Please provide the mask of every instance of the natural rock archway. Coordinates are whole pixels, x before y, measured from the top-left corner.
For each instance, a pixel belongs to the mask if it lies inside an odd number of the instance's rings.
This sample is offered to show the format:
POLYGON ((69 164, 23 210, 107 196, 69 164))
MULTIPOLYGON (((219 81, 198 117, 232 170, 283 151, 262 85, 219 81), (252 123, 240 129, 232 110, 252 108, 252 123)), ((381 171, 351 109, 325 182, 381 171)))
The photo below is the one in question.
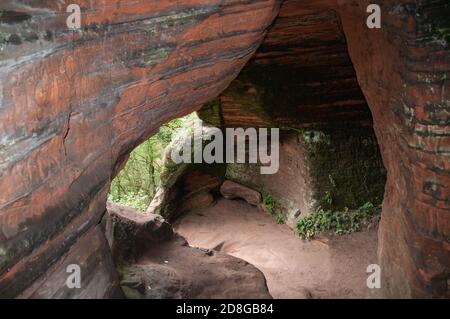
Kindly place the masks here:
MULTIPOLYGON (((103 265, 88 277, 80 297, 109 297, 115 294, 115 276, 105 239, 98 226, 105 209, 110 182, 134 147, 154 133, 164 122, 199 109, 226 89, 257 50, 282 3, 285 12, 302 16, 335 13, 340 19, 359 84, 373 115, 374 127, 388 174, 380 233, 379 258, 383 273, 382 294, 386 297, 449 297, 450 239, 449 94, 448 4, 445 0, 432 1, 422 0, 382 1, 383 25, 381 29, 369 29, 365 26, 367 1, 330 0, 246 1, 235 0, 133 1, 79 1, 83 14, 83 30, 74 32, 67 29, 65 8, 72 1, 28 0, 19 1, 5 0, 0 6, 0 232, 0 297, 30 296, 40 291, 50 295, 61 288, 60 279, 68 263, 82 257, 83 272, 103 265)), ((70 292, 61 291, 60 296, 69 296, 70 292)))

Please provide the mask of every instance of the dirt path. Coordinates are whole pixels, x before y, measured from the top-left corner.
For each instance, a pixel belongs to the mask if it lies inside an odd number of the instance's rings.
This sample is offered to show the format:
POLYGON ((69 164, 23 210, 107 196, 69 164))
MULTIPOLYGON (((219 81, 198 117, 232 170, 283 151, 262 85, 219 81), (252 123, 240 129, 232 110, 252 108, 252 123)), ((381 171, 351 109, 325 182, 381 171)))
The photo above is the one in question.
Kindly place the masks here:
POLYGON ((369 296, 369 292, 366 286, 366 269, 369 264, 376 263, 376 255, 377 235, 375 229, 337 238, 317 240, 305 242, 300 239, 285 225, 277 225, 269 215, 242 201, 231 201, 222 199, 213 207, 194 211, 188 214, 176 223, 175 228, 181 235, 185 237, 191 246, 212 249, 216 247, 229 254, 247 261, 262 271, 266 277, 270 293, 275 298, 365 298, 369 296))

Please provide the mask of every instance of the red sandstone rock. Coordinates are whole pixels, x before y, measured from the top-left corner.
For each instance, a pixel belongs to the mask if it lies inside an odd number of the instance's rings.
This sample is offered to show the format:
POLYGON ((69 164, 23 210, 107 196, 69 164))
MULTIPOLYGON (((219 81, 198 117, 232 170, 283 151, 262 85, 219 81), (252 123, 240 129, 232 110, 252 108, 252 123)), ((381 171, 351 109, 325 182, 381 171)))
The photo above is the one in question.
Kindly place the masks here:
POLYGON ((172 227, 159 215, 140 213, 128 207, 108 202, 107 205, 107 212, 102 221, 105 231, 106 237, 110 246, 112 255, 115 261, 131 263, 137 258, 140 250, 144 249, 146 245, 161 242, 170 239, 173 235, 172 227))
MULTIPOLYGON (((144 214, 130 208, 108 202, 107 207, 108 211, 103 220, 103 224, 112 253, 121 275, 120 286, 126 298, 134 299, 175 298, 270 298, 264 275, 255 267, 239 259, 220 252, 215 252, 189 247, 186 241, 178 235, 174 233, 172 228, 160 215, 144 214)), ((109 284, 117 288, 117 280, 109 284)), ((103 273, 99 271, 95 274, 99 276, 103 273)), ((98 285, 102 286, 103 282, 98 281, 98 285)), ((89 289, 85 294, 89 296, 89 289)), ((58 283, 51 280, 52 284, 58 283)))
POLYGON ((225 299, 230 298, 271 299, 264 275, 257 268, 242 260, 224 253, 189 247, 183 238, 174 238, 173 240, 167 241, 154 246, 146 251, 137 264, 124 269, 122 273, 125 278, 120 282, 127 298, 140 299, 168 298, 172 299, 179 298, 200 298, 225 299))
MULTIPOLYGON (((245 2, 235 0, 131 1, 80 1, 85 29, 80 32, 69 32, 65 25, 67 1, 34 0, 22 6, 11 0, 0 3, 0 9, 26 13, 24 21, 1 24, 0 33, 9 39, 0 43, 0 233, 0 297, 31 296, 46 297, 34 287, 60 282, 60 275, 50 276, 62 260, 74 250, 95 257, 91 241, 82 239, 92 235, 104 212, 110 181, 133 147, 153 134, 162 123, 200 108, 202 104, 214 98, 229 85, 256 50, 263 38, 266 29, 277 14, 279 2, 274 0, 245 2)), ((385 297, 449 297, 450 239, 450 178, 448 113, 450 96, 450 68, 448 44, 444 35, 437 32, 440 22, 448 18, 448 4, 444 1, 383 0, 383 29, 368 29, 364 26, 367 5, 372 1, 290 0, 284 4, 284 15, 306 15, 334 10, 339 15, 359 84, 370 107, 388 176, 380 232, 379 256, 383 272, 382 292, 385 297)), ((85 297, 109 297, 109 281, 101 280, 96 282, 98 294, 87 288, 80 293, 85 297)), ((107 257, 106 239, 98 237, 98 254, 107 257)), ((305 37, 316 28, 306 20, 305 37)), ((103 278, 114 277, 114 271, 105 269, 103 278)), ((280 35, 293 36, 288 26, 280 35)), ((67 292, 57 292, 58 296, 70 296, 67 292)), ((327 65, 323 71, 336 72, 327 65)), ((360 95, 351 100, 359 104, 360 95)), ((319 59, 306 62, 323 63, 319 59)))
POLYGON ((80 32, 69 31, 65 24, 68 1, 58 2, 42 0, 33 1, 27 8, 9 0, 1 2, 0 9, 26 12, 32 17, 24 22, 0 26, 4 34, 17 34, 22 40, 22 44, 3 44, 0 60, 0 169, 1 173, 0 184, 0 251, 4 252, 0 257, 0 297, 16 296, 35 281, 45 277, 47 270, 74 246, 78 239, 98 223, 105 210, 106 196, 110 181, 132 149, 156 131, 159 125, 173 118, 190 113, 225 89, 258 47, 266 28, 277 14, 278 4, 273 0, 243 4, 235 0, 187 0, 180 3, 169 1, 112 1, 108 3, 99 1, 81 1, 84 29, 80 32), (30 31, 38 37, 38 41, 23 40, 30 31))
POLYGON ((189 211, 196 209, 209 207, 215 204, 215 199, 213 195, 211 193, 207 192, 201 192, 196 194, 191 197, 187 197, 182 203, 180 207, 180 212, 184 212, 189 211))
POLYGON ((119 287, 119 279, 102 230, 97 226, 89 231, 78 239, 78 240, 62 258, 59 262, 51 266, 47 271, 45 277, 34 282, 16 297, 21 298, 31 298, 48 299, 61 298, 65 299, 70 298, 94 299, 101 298, 122 298, 123 294, 119 287), (68 270, 70 265, 76 265, 80 266, 81 289, 72 289, 67 286, 68 270))
POLYGON ((245 186, 239 184, 228 180, 225 180, 221 187, 220 191, 223 197, 227 199, 234 199, 238 198, 242 199, 246 201, 250 204, 254 206, 258 206, 261 202, 261 194, 258 192, 245 186))

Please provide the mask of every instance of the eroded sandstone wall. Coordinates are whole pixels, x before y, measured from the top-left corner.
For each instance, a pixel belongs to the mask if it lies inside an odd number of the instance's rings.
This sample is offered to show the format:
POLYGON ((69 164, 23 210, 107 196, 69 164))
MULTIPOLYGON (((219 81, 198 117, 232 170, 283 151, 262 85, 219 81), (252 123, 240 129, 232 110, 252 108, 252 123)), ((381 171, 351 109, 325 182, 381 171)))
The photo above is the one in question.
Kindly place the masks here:
POLYGON ((450 211, 449 110, 450 106, 449 85, 450 60, 449 55, 449 20, 444 17, 449 15, 450 9, 448 1, 382 1, 383 19, 382 29, 372 30, 364 28, 361 22, 365 15, 361 9, 366 7, 370 2, 365 0, 355 4, 338 1, 338 7, 349 46, 350 55, 357 71, 358 80, 366 97, 374 118, 375 128, 388 174, 379 238, 379 256, 383 274, 383 292, 385 297, 449 297, 450 259, 449 235, 450 231, 450 211))
MULTIPOLYGON (((267 28, 278 12, 278 1, 203 0, 169 1, 87 1, 7 0, 0 3, 1 18, 0 89, 0 297, 15 297, 34 282, 46 277, 50 267, 62 259, 70 257, 72 247, 79 245, 87 252, 95 253, 91 246, 82 243, 81 238, 99 223, 105 210, 106 198, 111 178, 135 146, 155 132, 162 123, 191 112, 219 94, 236 76, 259 45, 267 28), (75 2, 81 6, 83 30, 70 32, 66 25, 66 7, 75 2), (20 12, 19 19, 8 19, 12 12, 20 12)), ((84 297, 103 297, 93 292, 84 297)), ((59 297, 70 296, 71 292, 67 291, 59 297)))
MULTIPOLYGON (((0 17, 0 297, 16 297, 34 283, 53 284, 46 276, 59 261, 70 257, 77 245, 85 252, 96 253, 81 239, 96 227, 105 211, 106 197, 110 181, 133 147, 151 135, 161 123, 200 108, 202 104, 214 98, 229 85, 258 47, 266 29, 278 12, 278 1, 204 0, 161 1, 99 1, 7 0, 0 3, 0 11, 19 12, 12 19, 0 17), (83 31, 69 32, 65 24, 65 10, 69 2, 79 2, 83 11, 83 31)), ((383 273, 382 293, 388 297, 449 297, 450 243, 449 121, 449 5, 447 0, 382 0, 382 29, 367 29, 365 25, 369 0, 300 0, 286 2, 292 14, 334 10, 339 15, 360 86, 373 114, 375 128, 388 174, 380 233, 379 255, 383 273)), ((102 297, 86 289, 83 297, 102 297)), ((57 296, 69 296, 70 292, 64 291, 57 296)))
POLYGON ((279 171, 273 175, 262 175, 258 173, 259 167, 254 164, 227 164, 227 178, 252 187, 265 194, 270 194, 282 207, 288 223, 292 228, 296 227, 297 217, 310 215, 320 207, 336 211, 358 208, 369 202, 377 206, 382 202, 385 183, 385 173, 372 124, 371 113, 357 80, 357 76, 348 52, 346 39, 339 14, 332 7, 324 8, 316 4, 304 7, 297 1, 284 1, 277 18, 269 29, 266 37, 258 50, 231 85, 215 100, 205 105, 199 112, 200 118, 219 127, 276 127, 281 129, 280 158, 279 171))

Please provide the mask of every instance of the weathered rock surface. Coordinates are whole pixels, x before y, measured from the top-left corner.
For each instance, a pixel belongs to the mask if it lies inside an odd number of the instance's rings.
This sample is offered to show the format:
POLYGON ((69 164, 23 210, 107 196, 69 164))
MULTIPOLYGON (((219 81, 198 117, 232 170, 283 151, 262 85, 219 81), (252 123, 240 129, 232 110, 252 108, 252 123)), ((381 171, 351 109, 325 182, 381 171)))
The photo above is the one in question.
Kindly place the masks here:
POLYGON ((218 252, 198 249, 189 247, 186 241, 173 232, 172 228, 160 215, 143 214, 119 205, 108 203, 108 213, 104 218, 103 222, 112 253, 120 274, 120 286, 126 298, 137 299, 163 298, 270 298, 264 275, 253 266, 237 258, 218 252))
POLYGON ((202 134, 198 136, 193 134, 192 127, 188 123, 168 146, 165 151, 165 156, 161 176, 161 180, 156 195, 153 199, 148 208, 147 213, 161 215, 169 221, 172 221, 185 212, 194 209, 208 207, 215 203, 215 193, 219 193, 219 188, 223 180, 225 173, 224 166, 220 164, 209 165, 195 164, 193 158, 195 143, 199 142, 205 145, 204 142, 211 138, 212 133, 218 128, 206 126, 202 127, 202 134), (181 146, 186 144, 191 146, 191 163, 184 163, 178 164, 173 161, 171 155, 174 150, 179 151, 181 146))
POLYGON ((284 225, 279 225, 274 222, 272 215, 261 213, 261 209, 251 206, 243 201, 234 201, 219 199, 217 204, 213 207, 197 210, 182 217, 174 225, 175 229, 193 245, 221 251, 243 259, 255 266, 263 272, 267 280, 269 291, 274 298, 318 298, 322 299, 331 298, 368 298, 370 289, 366 285, 367 275, 366 271, 367 265, 377 263, 377 241, 376 230, 365 231, 341 237, 331 238, 322 237, 318 240, 308 241, 302 241, 288 228, 284 225))
MULTIPOLYGON (((384 195, 383 212, 379 240, 379 255, 383 273, 382 295, 386 297, 449 297, 450 256, 449 241, 450 224, 449 179, 449 73, 450 69, 448 21, 444 16, 449 14, 450 9, 447 1, 382 1, 382 29, 367 29, 364 24, 368 15, 365 10, 371 1, 338 1, 335 6, 329 1, 292 1, 284 2, 278 18, 266 41, 239 78, 231 86, 230 94, 225 93, 207 109, 207 116, 216 115, 216 125, 226 122, 241 126, 256 125, 260 126, 281 125, 299 127, 309 123, 320 124, 346 122, 355 127, 370 121, 370 116, 364 109, 364 99, 358 88, 359 84, 372 114, 375 131, 388 177, 384 195), (305 87, 295 89, 292 79, 300 79, 305 87), (237 99, 232 89, 247 93, 237 99), (218 105, 222 107, 221 112, 213 111, 218 105), (250 72, 258 68, 266 72, 250 72), (261 86, 277 88, 261 90, 261 86), (280 71, 287 65, 291 70, 280 71), (297 105, 294 101, 306 101, 297 105), (348 57, 346 52, 345 41, 348 47, 348 57)), ((367 168, 366 172, 372 173, 374 168, 367 168)))
POLYGON ((143 265, 134 265, 122 270, 123 279, 121 281, 121 287, 127 299, 182 299, 187 293, 187 283, 183 281, 179 274, 169 266, 157 264, 147 264, 143 265))
POLYGON ((181 207, 181 212, 191 211, 196 209, 209 207, 215 204, 215 200, 214 196, 211 193, 207 192, 201 192, 189 197, 188 197, 183 201, 183 205, 181 207))
MULTIPOLYGON (((81 240, 94 232, 104 213, 110 181, 124 162, 133 147, 153 134, 162 123, 195 110, 221 93, 237 75, 259 46, 267 28, 278 13, 280 1, 200 0, 166 1, 127 0, 95 1, 79 1, 83 14, 83 31, 71 32, 65 26, 67 1, 32 0, 19 2, 8 0, 0 2, 0 11, 18 12, 8 18, 2 14, 0 31, 0 297, 22 296, 39 283, 50 285, 59 280, 50 275, 73 249, 81 251, 96 265, 100 264, 89 240, 81 240)), ((358 82, 370 108, 385 167, 388 173, 380 232, 379 254, 383 277, 382 292, 384 297, 449 297, 450 239, 449 110, 450 106, 449 16, 448 0, 387 0, 382 3, 382 29, 368 29, 364 25, 370 0, 289 0, 284 2, 285 25, 280 25, 276 41, 307 41, 309 34, 316 33, 324 40, 333 42, 335 23, 341 23, 358 82), (292 28, 288 18, 303 15, 303 30, 292 28), (318 15, 330 17, 328 27, 316 23, 318 15)), ((308 84, 311 88, 322 86, 324 90, 311 90, 306 96, 308 101, 323 100, 325 110, 343 107, 337 119, 358 118, 362 109, 350 107, 362 103, 355 79, 344 75, 350 70, 347 57, 335 60, 334 51, 322 51, 326 46, 307 45, 301 50, 310 51, 309 55, 295 54, 296 49, 279 51, 280 65, 304 56, 319 74, 337 74, 338 78, 324 83, 321 76, 308 84), (327 99, 328 94, 344 102, 334 106, 327 99), (346 90, 342 82, 349 82, 346 90)), ((310 108, 297 109, 305 118, 332 117, 321 109, 321 103, 313 103, 310 108)), ((108 297, 110 281, 103 280, 95 292, 86 288, 79 294, 87 297, 108 297)), ((98 254, 105 256, 109 254, 105 238, 98 237, 98 254)), ((345 48, 338 38, 334 48, 345 48)))
POLYGON ((0 297, 17 296, 34 282, 45 276, 50 267, 59 261, 82 236, 99 223, 105 209, 107 191, 111 180, 134 147, 154 133, 162 123, 193 111, 225 89, 256 50, 278 10, 278 0, 247 2, 234 0, 138 1, 80 1, 83 29, 77 32, 70 31, 66 24, 66 7, 73 2, 40 0, 23 2, 1 1, 0 11, 22 12, 25 19, 10 21, 2 16, 0 66, 0 228, 0 297))
POLYGON ((228 164, 226 178, 253 188, 265 194, 270 194, 281 206, 289 225, 295 229, 298 215, 308 216, 320 207, 338 211, 346 208, 355 209, 368 202, 379 205, 383 198, 386 176, 372 124, 372 117, 357 80, 357 76, 348 52, 346 39, 339 15, 335 10, 310 6, 300 9, 298 1, 285 1, 275 22, 269 29, 266 37, 257 52, 250 60, 239 75, 223 93, 214 101, 205 105, 199 113, 204 120, 219 127, 277 127, 281 129, 279 171, 273 175, 258 174, 259 166, 254 164, 228 164))
POLYGON ((379 238, 379 251, 380 265, 383 270, 382 281, 382 295, 386 297, 450 297, 448 280, 450 276, 450 251, 449 247, 450 229, 450 195, 449 137, 448 114, 450 105, 449 74, 450 69, 448 32, 440 33, 436 29, 448 30, 448 20, 442 17, 448 16, 450 8, 447 1, 383 1, 383 27, 379 31, 362 28, 360 23, 367 16, 362 11, 371 1, 363 0, 356 6, 345 4, 338 8, 348 43, 350 55, 355 66, 359 82, 374 117, 374 126, 381 149, 384 164, 388 173, 379 238))
POLYGON ((261 194, 258 192, 250 188, 237 183, 232 181, 227 180, 220 186, 220 191, 223 197, 227 199, 237 199, 237 198, 245 200, 248 203, 254 206, 257 206, 261 204, 261 194))
POLYGON ((131 208, 110 202, 107 202, 107 212, 102 221, 107 239, 110 247, 113 258, 117 262, 125 262, 130 263, 134 262, 136 257, 143 248, 148 244, 157 243, 170 239, 174 234, 172 228, 160 215, 148 214, 144 214, 136 211, 131 208))
POLYGON ((221 252, 212 251, 189 247, 184 239, 179 238, 156 245, 148 249, 139 260, 137 265, 124 270, 125 278, 121 283, 127 296, 135 298, 212 298, 216 299, 231 298, 250 298, 265 299, 272 298, 268 291, 265 277, 257 268, 244 261, 221 252))
POLYGON ((305 146, 300 137, 290 132, 283 132, 280 136, 280 158, 279 171, 273 175, 263 175, 259 174, 260 166, 253 164, 240 164, 236 163, 227 165, 226 178, 237 182, 259 191, 266 196, 269 194, 280 207, 280 211, 285 215, 285 221, 288 226, 295 230, 297 224, 297 220, 300 215, 308 215, 314 212, 319 203, 314 195, 318 193, 313 186, 313 181, 310 172, 311 166, 308 160, 305 146))
POLYGON ((31 298, 46 299, 61 298, 65 299, 70 298, 79 298, 83 299, 88 298, 123 298, 123 294, 119 286, 119 279, 104 236, 102 229, 97 226, 78 239, 78 240, 62 258, 59 262, 55 263, 46 273, 46 276, 36 281, 16 297, 21 298, 31 298), (68 266, 75 265, 80 267, 80 288, 68 288, 67 283, 68 275, 73 274, 73 269, 68 266))

